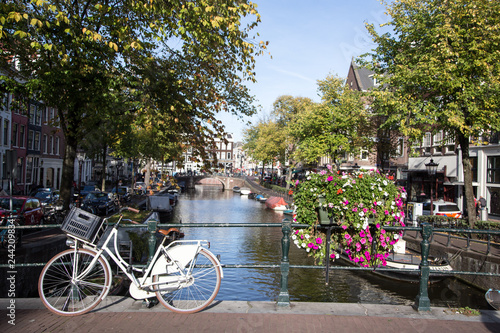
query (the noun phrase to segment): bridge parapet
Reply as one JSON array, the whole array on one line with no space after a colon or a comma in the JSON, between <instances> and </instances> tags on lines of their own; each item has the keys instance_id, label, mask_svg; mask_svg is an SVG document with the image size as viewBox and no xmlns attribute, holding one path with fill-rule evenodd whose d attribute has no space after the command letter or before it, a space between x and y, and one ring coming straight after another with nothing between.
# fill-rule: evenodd
<instances>
[{"instance_id":1,"label":"bridge parapet","mask_svg":"<svg viewBox=\"0 0 500 333\"><path fill-rule=\"evenodd\" d=\"M212 175L195 175L191 176L181 176L177 177L177 183L184 182L187 189L192 189L196 185L216 185L220 184L223 188L223 190L230 189L235 186L244 186L245 182L246 181L242 178L228 177L224 176Z\"/></svg>"}]
</instances>

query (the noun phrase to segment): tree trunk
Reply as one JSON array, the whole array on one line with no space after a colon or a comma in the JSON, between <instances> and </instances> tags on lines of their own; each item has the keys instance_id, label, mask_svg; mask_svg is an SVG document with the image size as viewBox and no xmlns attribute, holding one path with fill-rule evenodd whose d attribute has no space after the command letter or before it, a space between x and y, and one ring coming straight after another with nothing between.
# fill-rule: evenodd
<instances>
[{"instance_id":1,"label":"tree trunk","mask_svg":"<svg viewBox=\"0 0 500 333\"><path fill-rule=\"evenodd\" d=\"M469 139L462 134L458 134L458 139L462 153L462 161L464 172L464 184L466 204L468 215L468 222L471 229L473 228L477 220L476 213L476 209L474 199L474 195L472 183L472 166L470 161L469 150Z\"/></svg>"},{"instance_id":2,"label":"tree trunk","mask_svg":"<svg viewBox=\"0 0 500 333\"><path fill-rule=\"evenodd\" d=\"M74 172L74 164L76 156L77 145L77 141L74 137L70 136L66 136L66 144L64 156L63 160L63 164L61 184L60 195L63 201L63 205L64 209L68 210L72 199L71 190L73 184Z\"/></svg>"},{"instance_id":3,"label":"tree trunk","mask_svg":"<svg viewBox=\"0 0 500 333\"><path fill-rule=\"evenodd\" d=\"M106 186L107 166L107 159L106 161L107 153L107 144L105 144L103 145L102 156L102 170L101 187L101 191L105 192L106 190Z\"/></svg>"}]
</instances>

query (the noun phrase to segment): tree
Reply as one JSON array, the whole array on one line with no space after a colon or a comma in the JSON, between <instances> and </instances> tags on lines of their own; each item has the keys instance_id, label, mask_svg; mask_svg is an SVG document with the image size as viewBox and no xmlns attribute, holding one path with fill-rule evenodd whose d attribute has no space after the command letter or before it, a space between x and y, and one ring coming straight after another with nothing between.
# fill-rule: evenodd
<instances>
[{"instance_id":1,"label":"tree","mask_svg":"<svg viewBox=\"0 0 500 333\"><path fill-rule=\"evenodd\" d=\"M263 167L270 162L273 167L275 161L281 156L285 156L285 145L282 136L282 132L277 123L272 120L267 121L261 121L256 126L246 129L244 133L244 143L243 148L252 159L258 161L263 161Z\"/></svg>"},{"instance_id":2,"label":"tree","mask_svg":"<svg viewBox=\"0 0 500 333\"><path fill-rule=\"evenodd\" d=\"M383 107L388 117L387 122L398 126L402 133L414 140L421 139L424 132L442 130L459 144L462 154L465 193L468 212L474 212L474 208L471 165L469 154L470 138L485 132L500 130L499 100L500 96L500 2L487 0L424 0L401 0L386 6L391 19L387 24L391 31L380 35L372 24L367 27L377 45L376 49L370 55L373 70L376 71L380 85L375 95L375 102ZM468 213L470 227L474 226L476 219L475 213Z\"/></svg>"},{"instance_id":3,"label":"tree","mask_svg":"<svg viewBox=\"0 0 500 333\"><path fill-rule=\"evenodd\" d=\"M186 140L202 151L207 137L224 132L224 127L215 118L215 112L229 112L239 115L252 115L255 111L245 81L255 81L254 57L261 54L267 43L257 42L248 34L261 21L255 4L245 0L149 1L105 0L67 1L45 0L11 0L0 4L0 42L1 46L0 69L16 65L16 79L12 75L0 77L3 87L22 86L27 95L57 109L66 141L66 148L63 165L61 194L68 207L76 149L90 130L97 127L112 105L119 101L121 114L115 119L132 114L136 120L131 126L145 127L152 125L169 138ZM247 26L242 26L241 18L250 16Z\"/></svg>"},{"instance_id":4,"label":"tree","mask_svg":"<svg viewBox=\"0 0 500 333\"><path fill-rule=\"evenodd\" d=\"M277 125L280 130L280 134L285 146L284 156L280 157L280 160L284 165L287 160L289 164L286 181L286 188L289 189L292 173L292 169L301 161L294 159L295 150L298 146L298 140L289 132L290 126L301 113L305 112L305 109L313 105L314 104L312 100L308 98L299 97L295 97L288 95L284 95L277 98L273 105L272 115L276 118Z\"/></svg>"},{"instance_id":5,"label":"tree","mask_svg":"<svg viewBox=\"0 0 500 333\"><path fill-rule=\"evenodd\" d=\"M331 75L324 80L318 81L318 89L322 98L322 103L307 105L302 112L297 114L290 126L290 134L299 143L294 155L296 159L311 163L316 163L320 157L327 156L331 157L335 164L340 163L340 154L357 152L361 148L368 148L371 143L370 136L370 115L365 107L361 92L351 90L341 78Z\"/></svg>"}]
</instances>

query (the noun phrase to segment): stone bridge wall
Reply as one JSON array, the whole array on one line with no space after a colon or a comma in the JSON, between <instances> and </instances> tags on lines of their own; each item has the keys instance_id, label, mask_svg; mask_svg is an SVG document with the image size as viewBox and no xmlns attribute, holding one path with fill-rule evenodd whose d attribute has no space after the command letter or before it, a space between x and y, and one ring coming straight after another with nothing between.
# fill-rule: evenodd
<instances>
[{"instance_id":1,"label":"stone bridge wall","mask_svg":"<svg viewBox=\"0 0 500 333\"><path fill-rule=\"evenodd\" d=\"M220 176L214 176L209 175L205 176L189 176L177 177L177 183L184 182L187 189L192 189L196 185L219 185L223 187L223 190L231 189L235 186L239 186L241 187L245 185L245 180L241 178L226 177Z\"/></svg>"}]
</instances>

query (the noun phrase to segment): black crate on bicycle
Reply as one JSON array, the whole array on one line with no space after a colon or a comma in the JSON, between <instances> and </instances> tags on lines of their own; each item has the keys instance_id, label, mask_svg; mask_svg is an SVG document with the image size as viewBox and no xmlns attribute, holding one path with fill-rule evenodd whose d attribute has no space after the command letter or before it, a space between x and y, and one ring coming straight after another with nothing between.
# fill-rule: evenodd
<instances>
[{"instance_id":1,"label":"black crate on bicycle","mask_svg":"<svg viewBox=\"0 0 500 333\"><path fill-rule=\"evenodd\" d=\"M95 241L101 236L104 230L103 225L103 219L100 217L76 207L73 207L66 217L60 229L65 233L86 241L93 243Z\"/></svg>"}]
</instances>

